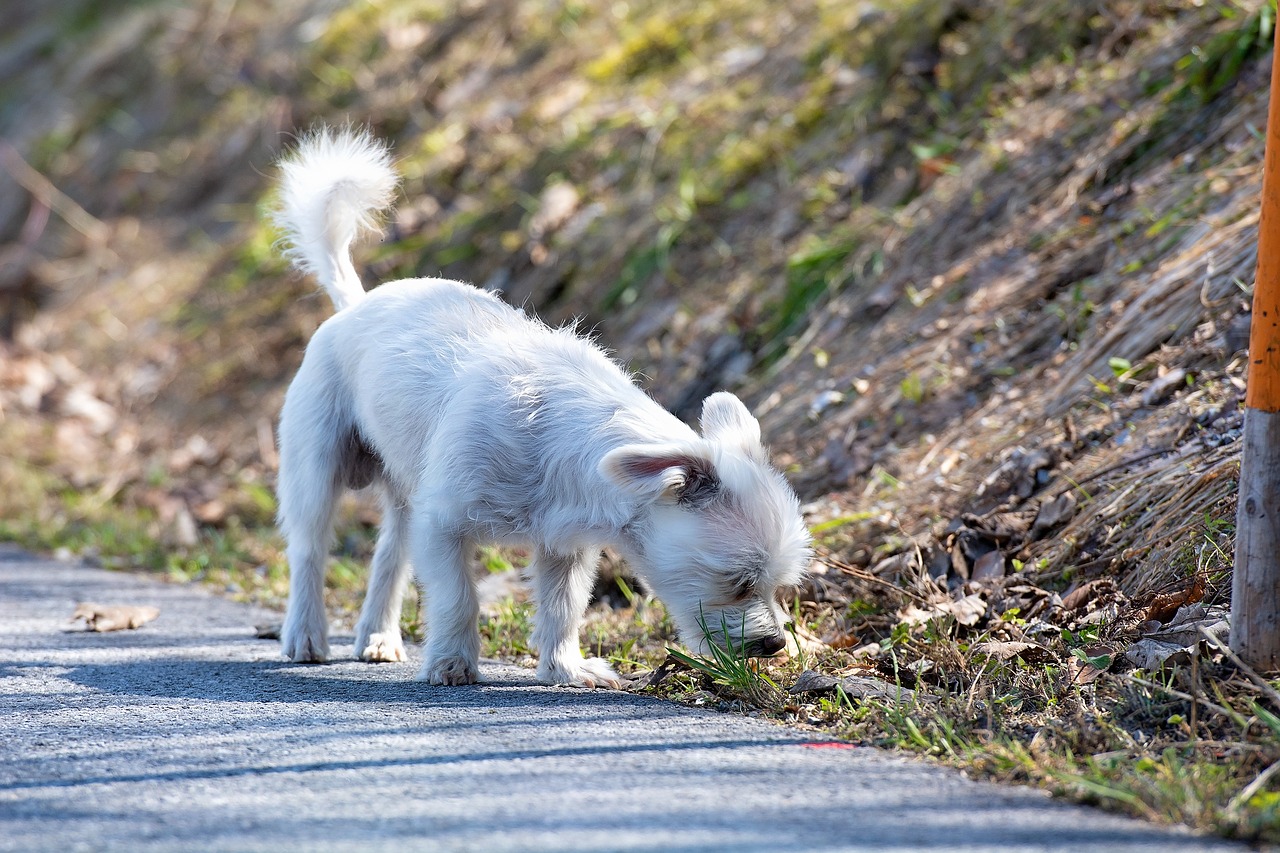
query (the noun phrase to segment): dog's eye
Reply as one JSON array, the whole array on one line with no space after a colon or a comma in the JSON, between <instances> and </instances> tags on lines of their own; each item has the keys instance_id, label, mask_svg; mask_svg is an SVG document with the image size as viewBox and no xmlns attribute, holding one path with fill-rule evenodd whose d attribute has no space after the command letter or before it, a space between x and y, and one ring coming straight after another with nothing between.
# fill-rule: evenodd
<instances>
[{"instance_id":1,"label":"dog's eye","mask_svg":"<svg viewBox=\"0 0 1280 853\"><path fill-rule=\"evenodd\" d=\"M735 580L732 584L729 590L729 597L734 601L743 601L753 596L755 592L755 579L752 577L744 576Z\"/></svg>"},{"instance_id":2,"label":"dog's eye","mask_svg":"<svg viewBox=\"0 0 1280 853\"><path fill-rule=\"evenodd\" d=\"M737 568L736 572L730 576L726 584L726 592L731 599L736 602L743 601L754 596L763 575L767 561L767 555L762 551L755 549L747 549L737 557L734 564Z\"/></svg>"}]
</instances>

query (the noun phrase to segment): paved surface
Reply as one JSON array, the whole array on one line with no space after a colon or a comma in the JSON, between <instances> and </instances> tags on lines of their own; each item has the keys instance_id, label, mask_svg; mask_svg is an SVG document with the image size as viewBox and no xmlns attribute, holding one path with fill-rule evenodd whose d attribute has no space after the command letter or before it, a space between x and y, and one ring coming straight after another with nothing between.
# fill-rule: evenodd
<instances>
[{"instance_id":1,"label":"paved surface","mask_svg":"<svg viewBox=\"0 0 1280 853\"><path fill-rule=\"evenodd\" d=\"M250 626L273 615L212 597L200 589L28 557L0 549L0 850L132 850L730 851L827 850L1201 850L1219 843L1052 800L1040 792L973 783L954 772L868 749L824 746L813 734L632 695L536 686L525 670L494 664L483 667L484 685L460 688L429 687L410 680L417 664L291 666L278 660L277 643L253 640ZM73 608L79 602L155 605L162 615L140 630L107 634L67 633Z\"/></svg>"}]
</instances>

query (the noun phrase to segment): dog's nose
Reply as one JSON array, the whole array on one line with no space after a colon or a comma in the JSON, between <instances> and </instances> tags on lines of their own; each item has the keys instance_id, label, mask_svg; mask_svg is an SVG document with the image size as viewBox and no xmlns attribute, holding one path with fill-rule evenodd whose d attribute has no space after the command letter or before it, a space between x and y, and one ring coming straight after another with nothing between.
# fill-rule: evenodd
<instances>
[{"instance_id":1,"label":"dog's nose","mask_svg":"<svg viewBox=\"0 0 1280 853\"><path fill-rule=\"evenodd\" d=\"M747 655L754 657L760 657L771 656L784 648L786 644L785 637L779 632L772 635L757 638L749 642L747 646Z\"/></svg>"}]
</instances>

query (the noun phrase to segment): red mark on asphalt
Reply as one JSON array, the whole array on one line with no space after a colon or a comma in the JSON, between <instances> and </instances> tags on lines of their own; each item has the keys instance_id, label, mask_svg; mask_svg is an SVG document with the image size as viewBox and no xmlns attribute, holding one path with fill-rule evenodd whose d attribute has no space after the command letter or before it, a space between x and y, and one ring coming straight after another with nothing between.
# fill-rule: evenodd
<instances>
[{"instance_id":1,"label":"red mark on asphalt","mask_svg":"<svg viewBox=\"0 0 1280 853\"><path fill-rule=\"evenodd\" d=\"M844 742L810 742L799 745L805 748L818 749L855 749L857 745Z\"/></svg>"}]
</instances>

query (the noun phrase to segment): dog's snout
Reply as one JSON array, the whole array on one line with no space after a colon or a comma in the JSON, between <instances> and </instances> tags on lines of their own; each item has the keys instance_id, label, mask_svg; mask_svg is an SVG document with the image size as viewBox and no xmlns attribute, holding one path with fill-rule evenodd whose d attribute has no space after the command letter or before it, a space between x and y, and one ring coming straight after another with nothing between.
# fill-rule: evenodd
<instances>
[{"instance_id":1,"label":"dog's snout","mask_svg":"<svg viewBox=\"0 0 1280 853\"><path fill-rule=\"evenodd\" d=\"M747 654L754 657L763 657L770 656L782 650L786 644L785 637L779 632L751 640L747 646Z\"/></svg>"}]
</instances>

